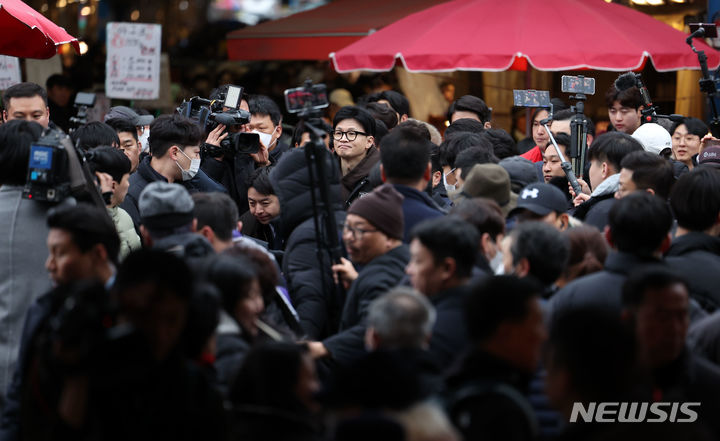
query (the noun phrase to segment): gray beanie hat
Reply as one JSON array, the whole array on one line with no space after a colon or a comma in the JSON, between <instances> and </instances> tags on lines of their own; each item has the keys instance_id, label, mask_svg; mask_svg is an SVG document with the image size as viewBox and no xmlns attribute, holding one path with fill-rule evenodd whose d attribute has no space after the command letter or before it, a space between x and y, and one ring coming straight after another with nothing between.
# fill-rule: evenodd
<instances>
[{"instance_id":1,"label":"gray beanie hat","mask_svg":"<svg viewBox=\"0 0 720 441\"><path fill-rule=\"evenodd\" d=\"M182 185L158 181L147 185L141 194L138 202L141 219L143 225L150 229L158 229L163 230L177 228L192 222L193 216L194 203L188 191Z\"/></svg>"}]
</instances>

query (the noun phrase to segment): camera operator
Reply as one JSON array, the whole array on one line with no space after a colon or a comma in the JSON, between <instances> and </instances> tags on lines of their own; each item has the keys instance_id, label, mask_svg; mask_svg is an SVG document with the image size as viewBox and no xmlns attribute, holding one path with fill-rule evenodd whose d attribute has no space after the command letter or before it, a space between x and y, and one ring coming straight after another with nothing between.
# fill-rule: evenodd
<instances>
[{"instance_id":1,"label":"camera operator","mask_svg":"<svg viewBox=\"0 0 720 441\"><path fill-rule=\"evenodd\" d=\"M0 126L0 209L0 326L3 330L0 336L0 391L6 392L17 358L17 353L20 342L20 336L26 311L38 295L50 289L50 280L46 277L37 277L41 273L47 255L44 251L48 228L44 222L50 205L22 198L27 177L28 159L30 155L30 147L41 135L43 129L41 125L21 119L10 121ZM3 407L4 401L0 401L0 411Z\"/></svg>"},{"instance_id":2,"label":"camera operator","mask_svg":"<svg viewBox=\"0 0 720 441\"><path fill-rule=\"evenodd\" d=\"M140 215L138 205L141 192L149 183L157 181L173 183L180 183L191 192L226 192L225 188L213 180L200 169L200 145L202 137L201 129L193 121L178 114L161 116L153 121L150 127L150 135L149 140L151 156L145 158L138 167L137 172L130 177L130 187L124 202L120 205L132 218L136 228L140 225Z\"/></svg>"},{"instance_id":3,"label":"camera operator","mask_svg":"<svg viewBox=\"0 0 720 441\"><path fill-rule=\"evenodd\" d=\"M245 125L238 125L227 127L220 124L208 134L206 141L210 146L219 147L222 141L232 133L243 131L258 134L260 141L260 149L257 153L243 154L235 154L233 158L225 154L219 155L206 155L201 167L210 177L224 186L236 202L240 213L249 211L246 182L256 168L277 163L283 153L290 148L287 144L279 143L279 139L282 134L282 115L276 103L266 96L258 95L249 98L247 104L252 119ZM211 99L217 99L228 90L228 85L223 85L211 94ZM242 110L246 101L242 100L240 107Z\"/></svg>"}]
</instances>

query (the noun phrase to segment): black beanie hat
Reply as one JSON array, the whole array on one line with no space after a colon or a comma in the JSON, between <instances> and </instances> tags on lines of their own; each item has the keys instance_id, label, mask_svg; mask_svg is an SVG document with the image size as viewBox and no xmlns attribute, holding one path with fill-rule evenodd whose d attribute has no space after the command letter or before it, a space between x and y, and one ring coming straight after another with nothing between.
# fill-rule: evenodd
<instances>
[{"instance_id":1,"label":"black beanie hat","mask_svg":"<svg viewBox=\"0 0 720 441\"><path fill-rule=\"evenodd\" d=\"M395 190L393 186L389 184L383 184L370 193L358 199L352 204L348 210L347 214L354 214L364 218L374 226L391 238L402 239L404 235L404 220L402 208L403 196Z\"/></svg>"}]
</instances>

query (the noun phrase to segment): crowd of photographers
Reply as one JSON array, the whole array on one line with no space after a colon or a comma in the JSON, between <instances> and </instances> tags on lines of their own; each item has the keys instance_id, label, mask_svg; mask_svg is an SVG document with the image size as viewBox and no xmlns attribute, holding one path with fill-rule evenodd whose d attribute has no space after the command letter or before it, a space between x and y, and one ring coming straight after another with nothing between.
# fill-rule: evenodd
<instances>
[{"instance_id":1,"label":"crowd of photographers","mask_svg":"<svg viewBox=\"0 0 720 441\"><path fill-rule=\"evenodd\" d=\"M611 130L598 135L589 121L587 168L574 191L561 164L570 154L573 111L558 99L533 113L532 136L517 144L506 131L492 127L491 112L481 98L467 95L451 101L445 133L411 117L407 98L392 90L360 97L356 105L344 91L333 91L329 111L304 112L291 137L283 132L282 111L269 97L241 94L235 104L226 105L233 86L221 86L206 100L191 101L174 114L156 116L122 106L112 107L103 122L90 122L68 130L95 199L70 192L61 203L49 203L32 196L55 193L42 178L74 166L52 161L37 145L59 130L44 87L23 82L4 91L0 149L0 440L100 439L247 440L569 440L616 439L711 440L720 437L720 148L699 118L643 123L643 100L637 87L610 87L606 94ZM72 116L63 112L63 128L70 129Z\"/></svg>"}]
</instances>

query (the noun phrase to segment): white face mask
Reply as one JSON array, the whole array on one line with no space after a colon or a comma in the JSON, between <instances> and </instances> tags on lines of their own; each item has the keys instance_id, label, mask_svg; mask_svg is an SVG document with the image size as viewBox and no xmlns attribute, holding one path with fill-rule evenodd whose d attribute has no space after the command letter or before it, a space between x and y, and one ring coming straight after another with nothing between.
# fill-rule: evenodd
<instances>
[{"instance_id":1,"label":"white face mask","mask_svg":"<svg viewBox=\"0 0 720 441\"><path fill-rule=\"evenodd\" d=\"M445 188L448 193L452 192L456 190L456 185L454 184L452 185L448 184L446 179L447 175L451 174L452 173L457 169L453 168L448 173L444 174L443 175L443 184Z\"/></svg>"},{"instance_id":2,"label":"white face mask","mask_svg":"<svg viewBox=\"0 0 720 441\"><path fill-rule=\"evenodd\" d=\"M503 253L498 250L493 258L490 260L489 265L495 275L503 275L504 273Z\"/></svg>"},{"instance_id":3,"label":"white face mask","mask_svg":"<svg viewBox=\"0 0 720 441\"><path fill-rule=\"evenodd\" d=\"M146 128L143 133L139 136L138 140L141 145L142 151L143 152L149 152L149 138L150 130Z\"/></svg>"},{"instance_id":4,"label":"white face mask","mask_svg":"<svg viewBox=\"0 0 720 441\"><path fill-rule=\"evenodd\" d=\"M192 159L188 156L181 150L179 150L183 155L191 161L190 167L187 171L181 167L176 160L176 164L180 168L182 175L182 181L188 181L194 178L199 170L201 159Z\"/></svg>"},{"instance_id":5,"label":"white face mask","mask_svg":"<svg viewBox=\"0 0 720 441\"><path fill-rule=\"evenodd\" d=\"M255 133L258 134L260 141L265 147L269 149L273 143L272 138L272 137L277 129L277 126L273 131L273 132L269 134L258 131L257 129L252 131L251 133Z\"/></svg>"}]
</instances>

